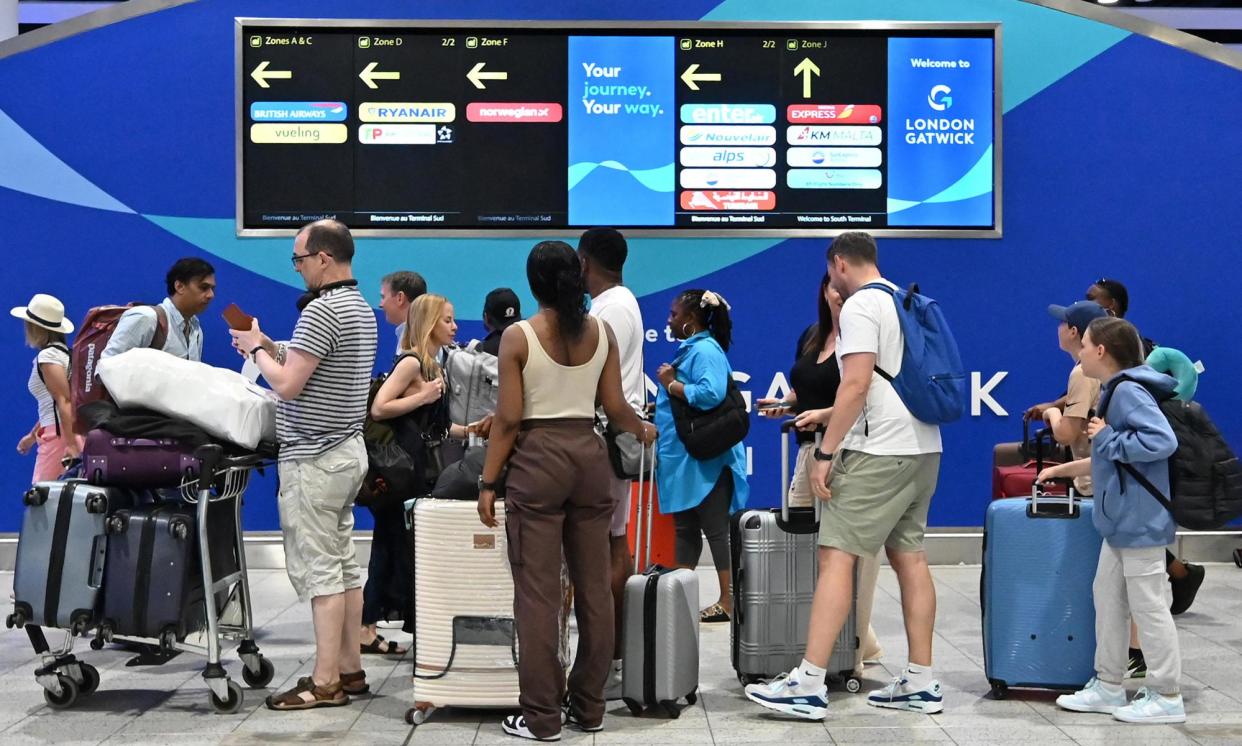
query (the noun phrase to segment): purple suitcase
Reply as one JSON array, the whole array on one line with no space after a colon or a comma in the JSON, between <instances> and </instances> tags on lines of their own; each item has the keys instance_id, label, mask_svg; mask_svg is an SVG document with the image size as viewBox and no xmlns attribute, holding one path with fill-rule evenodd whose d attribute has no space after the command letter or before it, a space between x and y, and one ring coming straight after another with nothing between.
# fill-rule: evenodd
<instances>
[{"instance_id":1,"label":"purple suitcase","mask_svg":"<svg viewBox=\"0 0 1242 746\"><path fill-rule=\"evenodd\" d=\"M191 448L173 439L143 439L118 436L101 429L94 429L86 435L82 458L85 478L92 484L144 488L178 487L187 476L197 476L201 462L193 456Z\"/></svg>"}]
</instances>

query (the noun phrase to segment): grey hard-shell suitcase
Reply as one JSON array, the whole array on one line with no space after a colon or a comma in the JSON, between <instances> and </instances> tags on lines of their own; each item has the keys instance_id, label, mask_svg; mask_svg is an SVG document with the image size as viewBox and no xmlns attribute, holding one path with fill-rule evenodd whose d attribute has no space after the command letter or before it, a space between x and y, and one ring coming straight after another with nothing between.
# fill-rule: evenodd
<instances>
[{"instance_id":1,"label":"grey hard-shell suitcase","mask_svg":"<svg viewBox=\"0 0 1242 746\"><path fill-rule=\"evenodd\" d=\"M774 677L797 667L804 656L818 566L818 532L821 504L816 498L813 508L791 508L789 504L790 476L789 432L794 431L792 420L781 426L781 505L780 509L741 511L732 525L734 614L731 620L731 659L740 682L746 685ZM862 686L854 671L858 643L856 608L852 608L834 645L827 670L844 680L847 691L858 692Z\"/></svg>"},{"instance_id":2,"label":"grey hard-shell suitcase","mask_svg":"<svg viewBox=\"0 0 1242 746\"><path fill-rule=\"evenodd\" d=\"M627 580L624 593L623 654L623 700L633 715L640 715L646 707L661 707L670 717L679 718L682 698L691 706L696 702L699 674L699 596L697 575L693 570L650 567L650 538L654 491L654 468L648 481L639 481L635 554L635 565L646 569ZM646 544L645 560L639 565L640 544ZM640 474L646 470L640 463Z\"/></svg>"},{"instance_id":3,"label":"grey hard-shell suitcase","mask_svg":"<svg viewBox=\"0 0 1242 746\"><path fill-rule=\"evenodd\" d=\"M107 521L108 538L103 610L100 628L111 634L159 639L168 648L205 625L204 596L198 539L196 511L193 506L165 503L116 511Z\"/></svg>"},{"instance_id":4,"label":"grey hard-shell suitcase","mask_svg":"<svg viewBox=\"0 0 1242 746\"><path fill-rule=\"evenodd\" d=\"M14 584L14 612L10 620L16 626L30 624L67 629L79 635L96 623L106 559L105 518L113 509L132 505L131 493L125 490L90 485L82 481L72 480L63 482L41 482L33 485L24 497L25 510L17 551Z\"/></svg>"}]
</instances>

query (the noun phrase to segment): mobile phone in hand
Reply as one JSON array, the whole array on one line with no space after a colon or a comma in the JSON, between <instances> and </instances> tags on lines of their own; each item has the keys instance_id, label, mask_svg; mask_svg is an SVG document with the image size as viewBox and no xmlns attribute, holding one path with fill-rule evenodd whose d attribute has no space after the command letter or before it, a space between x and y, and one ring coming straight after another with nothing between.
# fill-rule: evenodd
<instances>
[{"instance_id":1,"label":"mobile phone in hand","mask_svg":"<svg viewBox=\"0 0 1242 746\"><path fill-rule=\"evenodd\" d=\"M251 330L255 318L242 311L236 303L231 303L223 310L222 315L231 329L242 331Z\"/></svg>"}]
</instances>

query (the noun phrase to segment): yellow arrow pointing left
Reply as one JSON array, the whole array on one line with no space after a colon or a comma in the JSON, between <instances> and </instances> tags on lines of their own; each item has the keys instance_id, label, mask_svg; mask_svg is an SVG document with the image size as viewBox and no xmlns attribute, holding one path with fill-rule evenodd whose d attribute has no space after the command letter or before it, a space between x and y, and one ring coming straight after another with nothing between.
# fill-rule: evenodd
<instances>
[{"instance_id":1,"label":"yellow arrow pointing left","mask_svg":"<svg viewBox=\"0 0 1242 746\"><path fill-rule=\"evenodd\" d=\"M251 74L252 77L259 86L263 88L269 88L268 79L292 79L292 70L269 70L267 69L270 62L265 60L260 63Z\"/></svg>"},{"instance_id":2,"label":"yellow arrow pointing left","mask_svg":"<svg viewBox=\"0 0 1242 746\"><path fill-rule=\"evenodd\" d=\"M360 79L371 89L377 89L378 87L374 81L377 80L400 80L400 72L396 71L383 72L375 70L379 62L370 62L359 75Z\"/></svg>"},{"instance_id":3,"label":"yellow arrow pointing left","mask_svg":"<svg viewBox=\"0 0 1242 746\"><path fill-rule=\"evenodd\" d=\"M718 82L722 80L721 73L701 73L697 72L700 66L696 63L689 65L680 77L683 82L692 90L696 91L700 90L697 82Z\"/></svg>"}]
</instances>

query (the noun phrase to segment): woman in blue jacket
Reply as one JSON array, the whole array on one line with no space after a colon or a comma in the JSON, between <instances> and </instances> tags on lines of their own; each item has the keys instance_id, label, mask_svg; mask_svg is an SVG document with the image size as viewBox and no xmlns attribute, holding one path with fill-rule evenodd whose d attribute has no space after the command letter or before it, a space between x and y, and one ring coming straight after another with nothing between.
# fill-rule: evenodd
<instances>
[{"instance_id":1,"label":"woman in blue jacket","mask_svg":"<svg viewBox=\"0 0 1242 746\"><path fill-rule=\"evenodd\" d=\"M1085 332L1080 360L1084 373L1103 382L1099 406L1101 416L1090 419L1087 432L1092 441L1092 457L1043 471L1040 477L1091 475L1095 486L1093 522L1104 539L1093 588L1096 617L1096 674L1083 690L1057 698L1057 705L1073 711L1110 713L1118 720L1131 723L1182 723L1186 718L1179 686L1181 671L1179 641L1170 610L1171 590L1165 574L1165 547L1175 539L1175 524L1171 515L1130 472L1138 472L1164 494L1170 494L1169 459L1177 449L1177 440L1155 397L1171 398L1178 382L1144 364L1140 337L1134 325L1117 317L1093 320ZM1127 668L1129 619L1137 626L1147 665L1145 684L1128 704L1123 682Z\"/></svg>"},{"instance_id":2,"label":"woman in blue jacket","mask_svg":"<svg viewBox=\"0 0 1242 746\"><path fill-rule=\"evenodd\" d=\"M709 461L691 458L677 434L669 397L676 397L699 409L712 409L724 400L732 371L726 355L731 339L730 307L720 295L708 290L687 290L672 302L668 322L671 332L682 342L674 362L661 365L657 374L660 384L656 400L655 423L659 434L657 444L657 479L660 512L673 515L675 526L675 559L679 567L695 568L702 550L702 536L706 535L721 589L719 601L701 612L701 622L727 622L732 609L729 533L729 516L745 506L748 496L745 448L741 442Z\"/></svg>"}]
</instances>

